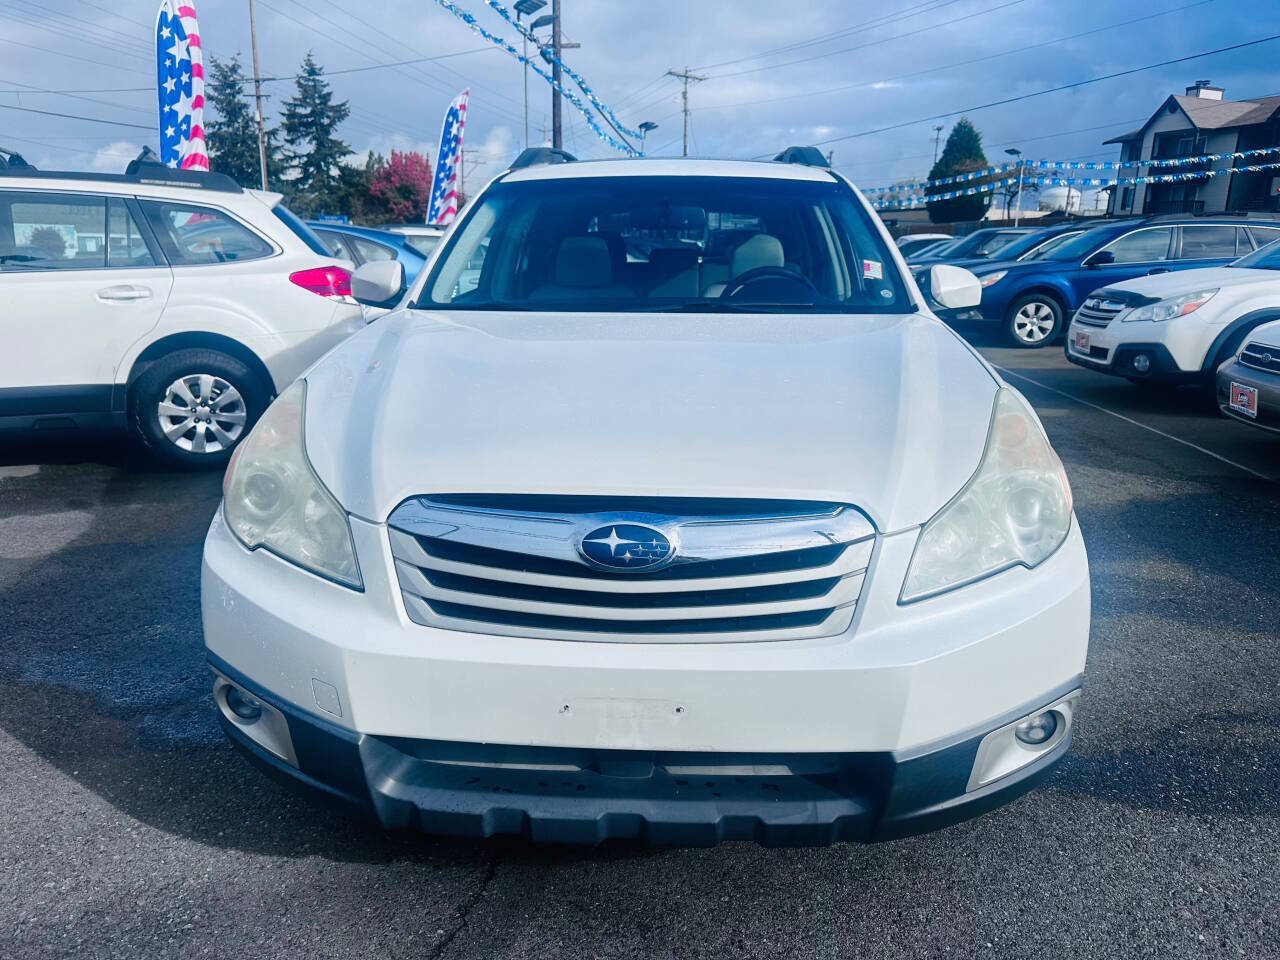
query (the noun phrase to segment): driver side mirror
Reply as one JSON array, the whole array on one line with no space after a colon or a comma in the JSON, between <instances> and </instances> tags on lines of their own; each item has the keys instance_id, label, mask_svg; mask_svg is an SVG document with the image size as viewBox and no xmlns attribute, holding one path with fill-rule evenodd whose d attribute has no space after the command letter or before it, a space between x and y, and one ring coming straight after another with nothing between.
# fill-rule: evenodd
<instances>
[{"instance_id":1,"label":"driver side mirror","mask_svg":"<svg viewBox=\"0 0 1280 960\"><path fill-rule=\"evenodd\" d=\"M353 298L365 306L388 309L395 306L405 289L405 278L403 266L398 260L379 260L365 263L357 269L352 277L351 286Z\"/></svg>"},{"instance_id":2,"label":"driver side mirror","mask_svg":"<svg viewBox=\"0 0 1280 960\"><path fill-rule=\"evenodd\" d=\"M982 288L978 279L970 270L950 265L938 264L930 267L929 280L930 292L934 300L942 307L948 309L957 309L977 306L981 301Z\"/></svg>"},{"instance_id":3,"label":"driver side mirror","mask_svg":"<svg viewBox=\"0 0 1280 960\"><path fill-rule=\"evenodd\" d=\"M1083 265L1087 268L1092 268L1113 263L1115 262L1115 256L1113 252L1107 250L1103 250L1095 253L1086 259Z\"/></svg>"}]
</instances>

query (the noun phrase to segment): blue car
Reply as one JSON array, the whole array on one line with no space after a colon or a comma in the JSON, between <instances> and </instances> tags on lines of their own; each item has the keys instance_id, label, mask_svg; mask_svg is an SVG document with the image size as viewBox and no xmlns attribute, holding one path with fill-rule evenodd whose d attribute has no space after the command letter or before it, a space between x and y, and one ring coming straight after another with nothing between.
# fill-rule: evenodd
<instances>
[{"instance_id":1,"label":"blue car","mask_svg":"<svg viewBox=\"0 0 1280 960\"><path fill-rule=\"evenodd\" d=\"M1064 331L1070 317L1090 293L1099 288L1145 275L1224 264L1280 237L1280 220L1239 216L1207 217L1160 216L1109 222L1093 227L1048 252L1044 257L1020 261L990 261L968 267L982 283L982 298L978 308L954 311L936 311L945 320L983 320L1002 324L1008 339L1018 347L1043 347Z\"/></svg>"},{"instance_id":2,"label":"blue car","mask_svg":"<svg viewBox=\"0 0 1280 960\"><path fill-rule=\"evenodd\" d=\"M345 224L309 220L308 225L324 242L332 247L336 255L354 262L357 267L371 261L396 259L403 265L406 286L411 285L428 259L410 244L406 236L377 229Z\"/></svg>"}]
</instances>

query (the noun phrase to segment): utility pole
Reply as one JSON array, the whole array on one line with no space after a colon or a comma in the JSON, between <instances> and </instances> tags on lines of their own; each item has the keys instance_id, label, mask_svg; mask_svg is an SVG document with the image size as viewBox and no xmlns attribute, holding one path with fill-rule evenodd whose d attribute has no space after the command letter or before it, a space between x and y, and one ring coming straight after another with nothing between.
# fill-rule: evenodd
<instances>
[{"instance_id":1,"label":"utility pole","mask_svg":"<svg viewBox=\"0 0 1280 960\"><path fill-rule=\"evenodd\" d=\"M561 102L560 89L562 74L560 64L562 45L562 33L560 0L552 0L552 50L553 54L552 69L553 86L552 93L552 147L558 149L563 149Z\"/></svg>"},{"instance_id":2,"label":"utility pole","mask_svg":"<svg viewBox=\"0 0 1280 960\"><path fill-rule=\"evenodd\" d=\"M935 138L934 163L936 164L938 156L941 132L944 129L942 125L939 125L934 127Z\"/></svg>"},{"instance_id":3,"label":"utility pole","mask_svg":"<svg viewBox=\"0 0 1280 960\"><path fill-rule=\"evenodd\" d=\"M261 84L253 0L249 0L249 10L256 110L256 115L259 151L261 186L261 190L267 190L267 174L266 141L262 103L263 98Z\"/></svg>"},{"instance_id":4,"label":"utility pole","mask_svg":"<svg viewBox=\"0 0 1280 960\"><path fill-rule=\"evenodd\" d=\"M699 82L707 79L707 77L691 73L687 66L683 71L677 71L673 69L667 71L667 75L683 80L682 99L683 121L683 143L682 156L688 157L689 137L689 85L690 81Z\"/></svg>"}]
</instances>

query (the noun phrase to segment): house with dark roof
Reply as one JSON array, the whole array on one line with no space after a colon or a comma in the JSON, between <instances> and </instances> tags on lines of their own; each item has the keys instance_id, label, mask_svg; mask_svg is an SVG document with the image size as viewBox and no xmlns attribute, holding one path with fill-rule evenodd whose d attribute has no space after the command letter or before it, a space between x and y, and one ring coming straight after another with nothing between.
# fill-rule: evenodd
<instances>
[{"instance_id":1,"label":"house with dark roof","mask_svg":"<svg viewBox=\"0 0 1280 960\"><path fill-rule=\"evenodd\" d=\"M1140 128L1104 142L1121 145L1121 161L1143 161L1143 167L1122 169L1120 176L1171 173L1201 173L1280 162L1280 153L1240 159L1171 164L1162 162L1280 146L1280 96L1237 101L1224 100L1224 89L1200 80L1181 95L1171 95ZM1280 211L1280 169L1244 174L1207 176L1183 182L1111 187L1108 213L1112 215L1199 214L1261 210Z\"/></svg>"}]
</instances>

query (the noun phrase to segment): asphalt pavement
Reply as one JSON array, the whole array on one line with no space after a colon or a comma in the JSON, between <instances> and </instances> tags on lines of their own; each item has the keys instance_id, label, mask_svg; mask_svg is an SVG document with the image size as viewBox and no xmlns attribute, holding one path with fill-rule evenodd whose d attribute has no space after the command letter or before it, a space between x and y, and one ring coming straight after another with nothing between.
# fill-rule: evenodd
<instances>
[{"instance_id":1,"label":"asphalt pavement","mask_svg":"<svg viewBox=\"0 0 1280 960\"><path fill-rule=\"evenodd\" d=\"M980 348L1034 403L1067 467L1092 564L1094 617L1084 703L1073 752L1039 790L982 818L929 835L881 845L782 850L739 844L692 850L547 848L516 842L449 842L373 831L277 786L230 751L216 725L202 653L197 584L202 537L219 498L220 476L157 470L120 437L0 440L0 957L306 957L1061 957L1280 957L1280 455L1280 440L1223 418L1196 392L1143 390L1067 365L1060 350L1016 351L978 341Z\"/></svg>"}]
</instances>

